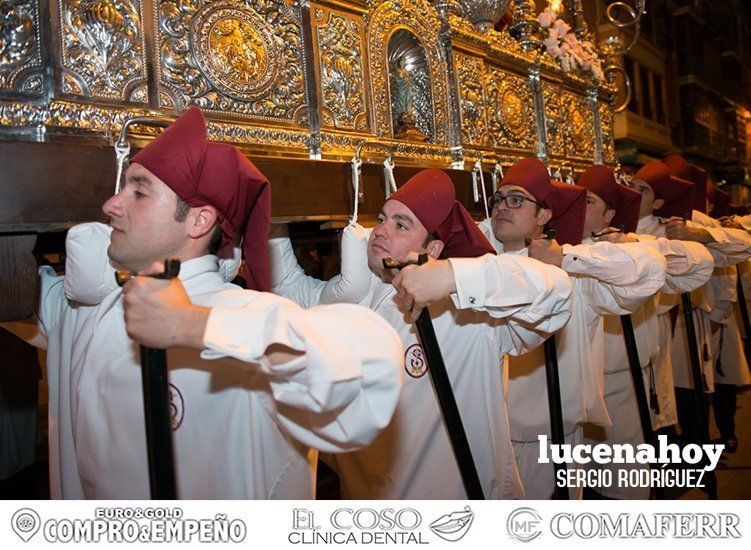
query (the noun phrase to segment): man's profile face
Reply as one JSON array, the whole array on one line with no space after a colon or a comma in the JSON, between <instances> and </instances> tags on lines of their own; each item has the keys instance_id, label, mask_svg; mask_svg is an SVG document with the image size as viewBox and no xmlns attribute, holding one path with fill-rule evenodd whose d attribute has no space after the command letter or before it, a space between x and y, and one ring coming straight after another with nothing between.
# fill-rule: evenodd
<instances>
[{"instance_id":1,"label":"man's profile face","mask_svg":"<svg viewBox=\"0 0 751 550\"><path fill-rule=\"evenodd\" d=\"M372 272L379 276L384 282L389 282L393 275L390 270L384 270L382 259L389 257L398 263L414 259L414 253L421 253L426 251L425 244L429 234L427 230L410 209L402 203L396 200L387 200L378 216L378 223L371 232L367 248L368 265Z\"/></svg>"},{"instance_id":2,"label":"man's profile face","mask_svg":"<svg viewBox=\"0 0 751 550\"><path fill-rule=\"evenodd\" d=\"M633 188L641 194L641 198L639 218L642 218L649 215L652 215L654 211L658 209L663 205L664 201L656 198L654 191L650 185L644 180L636 178L632 182Z\"/></svg>"},{"instance_id":3,"label":"man's profile face","mask_svg":"<svg viewBox=\"0 0 751 550\"><path fill-rule=\"evenodd\" d=\"M527 191L519 186L509 184L499 187L499 193L503 196L518 196L526 198L520 208L510 209L505 202L501 201L492 209L491 218L494 236L502 243L513 243L523 241L528 238L535 238L540 235L544 226L549 219L550 210L538 207L533 201L539 202Z\"/></svg>"},{"instance_id":4,"label":"man's profile face","mask_svg":"<svg viewBox=\"0 0 751 550\"><path fill-rule=\"evenodd\" d=\"M166 184L141 165L135 163L130 165L125 173L125 182L119 193L109 198L102 207L103 212L109 216L112 229L108 254L113 265L118 268L136 271L144 269L156 261L162 261L166 258L176 256L187 239L185 223L175 221L177 195Z\"/></svg>"},{"instance_id":5,"label":"man's profile face","mask_svg":"<svg viewBox=\"0 0 751 550\"><path fill-rule=\"evenodd\" d=\"M591 237L593 233L595 234L599 233L609 226L615 214L614 210L608 207L604 200L594 193L587 191L587 202L583 237Z\"/></svg>"}]
</instances>

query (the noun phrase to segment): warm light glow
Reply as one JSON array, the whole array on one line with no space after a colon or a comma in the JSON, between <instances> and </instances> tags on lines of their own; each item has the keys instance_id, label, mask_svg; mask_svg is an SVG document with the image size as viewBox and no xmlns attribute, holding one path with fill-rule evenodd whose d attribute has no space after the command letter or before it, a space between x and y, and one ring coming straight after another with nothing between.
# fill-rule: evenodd
<instances>
[{"instance_id":1,"label":"warm light glow","mask_svg":"<svg viewBox=\"0 0 751 550\"><path fill-rule=\"evenodd\" d=\"M563 7L563 0L549 0L549 5L552 10L557 13L560 13Z\"/></svg>"}]
</instances>

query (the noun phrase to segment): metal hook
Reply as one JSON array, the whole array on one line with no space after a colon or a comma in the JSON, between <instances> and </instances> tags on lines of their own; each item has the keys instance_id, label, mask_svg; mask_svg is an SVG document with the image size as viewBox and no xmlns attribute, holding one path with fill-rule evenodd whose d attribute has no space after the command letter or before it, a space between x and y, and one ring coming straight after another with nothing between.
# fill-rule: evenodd
<instances>
[{"instance_id":1,"label":"metal hook","mask_svg":"<svg viewBox=\"0 0 751 550\"><path fill-rule=\"evenodd\" d=\"M170 125L175 119L162 116L163 115L155 114L152 116L141 116L129 117L124 122L115 145L119 147L128 147L127 137L127 133L131 126L136 124L145 126L166 127Z\"/></svg>"},{"instance_id":2,"label":"metal hook","mask_svg":"<svg viewBox=\"0 0 751 550\"><path fill-rule=\"evenodd\" d=\"M393 146L388 146L374 141L364 140L360 142L355 154L355 159L359 161L361 158L362 150L366 147L370 147L374 149L380 149L387 152L389 162L393 162L393 156L394 150Z\"/></svg>"}]
</instances>

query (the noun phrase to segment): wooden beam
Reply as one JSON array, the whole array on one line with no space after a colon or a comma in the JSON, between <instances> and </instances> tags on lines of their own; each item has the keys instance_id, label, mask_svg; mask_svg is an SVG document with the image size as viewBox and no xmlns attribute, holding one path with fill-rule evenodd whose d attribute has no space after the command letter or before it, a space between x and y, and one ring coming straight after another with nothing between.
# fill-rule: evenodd
<instances>
[{"instance_id":1,"label":"wooden beam","mask_svg":"<svg viewBox=\"0 0 751 550\"><path fill-rule=\"evenodd\" d=\"M115 172L113 147L92 144L67 143L0 142L0 197L0 233L19 231L44 232L86 221L105 220L100 207L113 192ZM346 219L352 212L353 196L350 166L348 162L249 156L272 183L272 215L276 221L289 220L307 220ZM361 171L364 202L359 205L360 215L365 219L375 218L384 201L383 171L381 164L364 164ZM482 203L473 203L471 172L458 170L446 170L455 184L458 199L465 204L473 215L482 215ZM422 168L396 166L395 178L399 186ZM489 187L490 176L486 180Z\"/></svg>"},{"instance_id":2,"label":"wooden beam","mask_svg":"<svg viewBox=\"0 0 751 550\"><path fill-rule=\"evenodd\" d=\"M32 253L36 240L36 234L0 234L0 321L18 320L27 318L35 312L37 280L37 263Z\"/></svg>"}]
</instances>

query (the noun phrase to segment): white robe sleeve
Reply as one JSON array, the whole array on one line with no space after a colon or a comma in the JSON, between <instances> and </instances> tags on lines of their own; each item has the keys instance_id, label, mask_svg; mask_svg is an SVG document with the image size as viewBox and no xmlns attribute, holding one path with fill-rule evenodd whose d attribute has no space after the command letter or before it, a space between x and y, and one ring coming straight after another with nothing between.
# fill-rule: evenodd
<instances>
[{"instance_id":1,"label":"white robe sleeve","mask_svg":"<svg viewBox=\"0 0 751 550\"><path fill-rule=\"evenodd\" d=\"M115 277L115 269L111 266L107 252L110 242L111 227L102 223L95 222L79 224L69 229L66 239L66 273L63 286L66 295L70 300L87 305L97 305L110 293L118 289Z\"/></svg>"},{"instance_id":2,"label":"white robe sleeve","mask_svg":"<svg viewBox=\"0 0 751 550\"><path fill-rule=\"evenodd\" d=\"M40 292L38 309L37 314L38 324L44 344L36 346L46 350L47 336L55 331L63 313L63 309L67 306L67 299L64 293L63 284L64 276L58 276L50 266L41 266L38 271L40 279Z\"/></svg>"},{"instance_id":3,"label":"white robe sleeve","mask_svg":"<svg viewBox=\"0 0 751 550\"><path fill-rule=\"evenodd\" d=\"M320 304L321 294L327 282L306 275L296 259L288 233L286 223L279 226L273 226L269 241L269 249L271 280L271 285L273 293L291 300L304 308L312 307Z\"/></svg>"},{"instance_id":4,"label":"white robe sleeve","mask_svg":"<svg viewBox=\"0 0 751 550\"><path fill-rule=\"evenodd\" d=\"M581 288L586 294L587 303L600 315L618 315L629 314L636 310L651 296L662 289L665 283L666 269L666 259L651 246L643 243L629 243L615 244L607 242L598 242L593 244L563 245L564 260L561 267L567 272L583 279Z\"/></svg>"},{"instance_id":5,"label":"white robe sleeve","mask_svg":"<svg viewBox=\"0 0 751 550\"><path fill-rule=\"evenodd\" d=\"M325 452L346 452L368 445L390 421L396 406L402 382L403 349L400 338L391 326L377 314L361 306L346 304L322 306L305 310L280 297L251 291L235 290L220 293L209 317L204 337L203 359L230 357L238 359L267 374L281 425L296 439L302 443ZM272 366L266 357L269 346L281 346L303 354L285 364Z\"/></svg>"},{"instance_id":6,"label":"white robe sleeve","mask_svg":"<svg viewBox=\"0 0 751 550\"><path fill-rule=\"evenodd\" d=\"M303 307L312 307L316 305L340 303L360 303L367 295L372 279L367 260L367 243L370 231L357 224L350 224L343 230L341 248L341 273L328 281L322 281L306 275L297 262L288 234L286 225L274 229L269 241L272 284L272 291L276 294L290 299Z\"/></svg>"},{"instance_id":7,"label":"white robe sleeve","mask_svg":"<svg viewBox=\"0 0 751 550\"><path fill-rule=\"evenodd\" d=\"M477 258L450 258L454 274L457 291L450 296L458 309L471 309L484 312L496 319L503 319L505 323L496 323L495 328L501 332L501 352L520 355L538 346L550 335L565 325L571 314L571 282L565 273L558 268L521 255L509 254L487 254Z\"/></svg>"},{"instance_id":8,"label":"white robe sleeve","mask_svg":"<svg viewBox=\"0 0 751 550\"><path fill-rule=\"evenodd\" d=\"M751 258L751 236L747 231L729 228L723 228L719 222L708 216L694 210L692 221L687 222L687 226L705 228L716 242L705 244L713 257L716 267L720 268L737 264Z\"/></svg>"},{"instance_id":9,"label":"white robe sleeve","mask_svg":"<svg viewBox=\"0 0 751 550\"><path fill-rule=\"evenodd\" d=\"M66 297L73 302L90 306L98 305L112 292L119 289L115 277L115 269L110 263L107 252L110 242L111 226L97 222L77 224L69 230L66 237L66 263L63 287ZM241 261L241 250L236 246L227 246L219 252L222 256L218 258L219 272L225 282L231 282L237 274Z\"/></svg>"},{"instance_id":10,"label":"white robe sleeve","mask_svg":"<svg viewBox=\"0 0 751 550\"><path fill-rule=\"evenodd\" d=\"M680 294L693 291L708 282L714 269L714 262L711 254L706 247L699 243L688 241L680 241L640 234L635 236L642 242L652 246L665 257L667 266L666 281L662 291L668 294Z\"/></svg>"},{"instance_id":11,"label":"white robe sleeve","mask_svg":"<svg viewBox=\"0 0 751 550\"><path fill-rule=\"evenodd\" d=\"M355 223L351 223L343 229L341 244L341 273L325 283L319 303L323 304L346 303L360 303L365 299L369 291L372 278L368 264L367 247L370 231Z\"/></svg>"}]
</instances>

